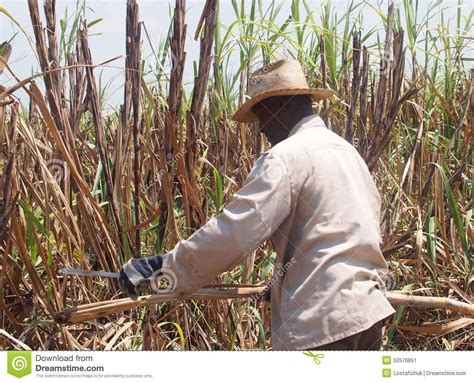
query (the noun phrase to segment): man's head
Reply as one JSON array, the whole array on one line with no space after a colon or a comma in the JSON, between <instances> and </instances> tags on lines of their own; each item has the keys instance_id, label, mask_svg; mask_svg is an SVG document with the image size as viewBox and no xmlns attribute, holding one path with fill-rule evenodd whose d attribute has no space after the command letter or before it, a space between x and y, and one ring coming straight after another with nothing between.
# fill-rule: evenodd
<instances>
[{"instance_id":1,"label":"man's head","mask_svg":"<svg viewBox=\"0 0 474 383\"><path fill-rule=\"evenodd\" d=\"M259 119L259 130L266 136L268 140L273 146L287 138L289 133L295 124L304 117L313 114L311 97L305 95L293 95L289 96L275 96L263 99L257 103L252 107L252 111Z\"/></svg>"},{"instance_id":2,"label":"man's head","mask_svg":"<svg viewBox=\"0 0 474 383\"><path fill-rule=\"evenodd\" d=\"M284 59L266 65L253 72L248 81L248 97L237 110L231 118L235 121L245 123L250 123L262 121L262 117L256 115L253 111L253 107L258 103L263 104L274 102L282 104L282 100L287 114L291 115L292 111L299 112L302 108L310 110L310 104L308 98L315 102L326 99L336 93L330 89L324 88L312 88L308 85L303 68L297 60L291 59ZM280 119L288 128L288 125L281 117ZM270 100L274 98L279 97L278 101ZM292 105L288 105L285 101L290 101ZM277 110L281 108L277 104ZM307 111L306 115L311 113ZM266 125L263 121L262 125Z\"/></svg>"}]
</instances>

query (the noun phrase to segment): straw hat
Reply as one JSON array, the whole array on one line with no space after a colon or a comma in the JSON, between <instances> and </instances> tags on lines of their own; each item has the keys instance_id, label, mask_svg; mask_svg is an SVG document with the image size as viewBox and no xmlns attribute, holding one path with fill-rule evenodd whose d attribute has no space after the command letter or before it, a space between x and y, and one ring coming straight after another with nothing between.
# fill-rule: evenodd
<instances>
[{"instance_id":1,"label":"straw hat","mask_svg":"<svg viewBox=\"0 0 474 383\"><path fill-rule=\"evenodd\" d=\"M274 96L301 95L307 95L311 97L313 101L318 101L330 97L336 93L331 89L309 88L303 69L298 61L291 59L286 59L271 63L255 71L251 76L249 82L249 88L250 98L244 102L231 119L240 122L259 122L258 118L252 111L252 107L260 101L266 98Z\"/></svg>"}]
</instances>

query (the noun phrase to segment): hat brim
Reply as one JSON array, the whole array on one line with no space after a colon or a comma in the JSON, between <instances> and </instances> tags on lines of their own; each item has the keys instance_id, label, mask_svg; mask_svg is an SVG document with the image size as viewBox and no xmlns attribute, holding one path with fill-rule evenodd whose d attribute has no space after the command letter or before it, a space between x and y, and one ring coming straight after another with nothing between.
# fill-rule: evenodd
<instances>
[{"instance_id":1,"label":"hat brim","mask_svg":"<svg viewBox=\"0 0 474 383\"><path fill-rule=\"evenodd\" d=\"M258 122L259 118L252 112L252 107L256 104L264 99L275 96L302 95L309 95L313 101L319 101L333 96L336 92L330 89L316 88L296 88L292 89L284 88L286 89L273 90L261 93L244 102L232 117L232 120L239 122L251 123L252 122Z\"/></svg>"}]
</instances>

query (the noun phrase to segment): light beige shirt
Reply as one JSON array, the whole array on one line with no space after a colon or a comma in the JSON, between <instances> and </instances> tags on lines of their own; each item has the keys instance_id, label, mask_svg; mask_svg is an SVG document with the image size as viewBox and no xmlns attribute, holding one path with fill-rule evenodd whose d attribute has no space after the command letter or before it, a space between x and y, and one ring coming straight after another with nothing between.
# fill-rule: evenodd
<instances>
[{"instance_id":1,"label":"light beige shirt","mask_svg":"<svg viewBox=\"0 0 474 383\"><path fill-rule=\"evenodd\" d=\"M330 343L364 330L395 312L383 294L383 282L379 276L386 271L387 266L380 249L380 231L379 227L380 197L366 164L352 145L326 127L319 115L305 117L294 126L288 138L262 154L256 162L244 184L220 215L212 219L187 239L178 243L175 248L164 256L163 268L170 270L176 277L176 292L186 295L213 281L217 275L240 263L264 241L270 237L277 258L271 282L272 322L272 345L274 350L289 350L306 349Z\"/></svg>"}]
</instances>

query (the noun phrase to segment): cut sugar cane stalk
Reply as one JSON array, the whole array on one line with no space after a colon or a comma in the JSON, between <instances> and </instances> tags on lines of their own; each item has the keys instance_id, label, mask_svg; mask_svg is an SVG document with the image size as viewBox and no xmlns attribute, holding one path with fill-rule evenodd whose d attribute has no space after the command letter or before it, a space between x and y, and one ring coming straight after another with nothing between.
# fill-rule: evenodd
<instances>
[{"instance_id":1,"label":"cut sugar cane stalk","mask_svg":"<svg viewBox=\"0 0 474 383\"><path fill-rule=\"evenodd\" d=\"M474 304L467 303L458 301L454 299L442 297L411 296L392 292L386 292L385 296L391 304L396 305L412 306L436 309L445 309L463 314L467 316L474 317Z\"/></svg>"},{"instance_id":2,"label":"cut sugar cane stalk","mask_svg":"<svg viewBox=\"0 0 474 383\"><path fill-rule=\"evenodd\" d=\"M89 304L81 305L56 312L54 316L55 321L61 324L67 324L78 323L122 312L128 310L155 304L180 300L199 300L232 299L246 298L264 293L266 286L244 286L236 285L232 287L214 287L202 288L190 296L184 297L172 292L140 296L135 300L128 298L104 301ZM431 297L409 296L392 292L386 292L386 296L389 302L395 305L401 305L437 309L447 309L452 311L461 313L467 316L474 317L474 304L460 302L453 299L441 297Z\"/></svg>"},{"instance_id":3,"label":"cut sugar cane stalk","mask_svg":"<svg viewBox=\"0 0 474 383\"><path fill-rule=\"evenodd\" d=\"M94 303L82 305L62 310L55 313L54 318L56 322L64 324L71 323L79 323L84 321L122 312L128 310L159 303L181 300L202 300L225 299L234 299L251 297L263 293L266 288L265 286L237 286L232 287L218 288L215 287L203 288L187 297L183 297L175 293L171 292L140 296L136 299L126 298L115 300L102 301Z\"/></svg>"}]
</instances>

